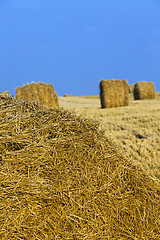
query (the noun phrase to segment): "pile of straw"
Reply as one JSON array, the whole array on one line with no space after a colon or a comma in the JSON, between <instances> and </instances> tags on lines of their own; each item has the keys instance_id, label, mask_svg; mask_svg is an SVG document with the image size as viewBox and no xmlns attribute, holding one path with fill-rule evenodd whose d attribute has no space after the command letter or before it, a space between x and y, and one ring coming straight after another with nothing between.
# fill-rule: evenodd
<instances>
[{"instance_id":1,"label":"pile of straw","mask_svg":"<svg viewBox=\"0 0 160 240\"><path fill-rule=\"evenodd\" d=\"M45 108L31 101L17 101L12 98L0 98L0 162L1 166L0 171L0 182L1 186L0 191L1 200L0 211L0 239L21 239L25 240L34 239L34 240L43 239L49 240L54 239L129 239L139 240L142 239L149 240L158 239L160 235L160 224L159 220L160 206L160 198L159 183L157 183L137 166L135 166L117 150L110 140L106 138L104 132L99 130L99 124L62 109Z\"/></svg>"},{"instance_id":2,"label":"pile of straw","mask_svg":"<svg viewBox=\"0 0 160 240\"><path fill-rule=\"evenodd\" d=\"M132 84L130 85L129 86L129 93L133 93L134 91L134 85L136 84Z\"/></svg>"},{"instance_id":3,"label":"pile of straw","mask_svg":"<svg viewBox=\"0 0 160 240\"><path fill-rule=\"evenodd\" d=\"M6 97L10 97L10 92L8 91L4 91L6 92L2 92L1 91L0 96L5 98Z\"/></svg>"},{"instance_id":4,"label":"pile of straw","mask_svg":"<svg viewBox=\"0 0 160 240\"><path fill-rule=\"evenodd\" d=\"M21 99L28 100L32 100L36 101L40 103L44 106L49 107L59 108L58 99L57 95L54 89L52 84L45 84L41 82L37 83L33 83L24 85L26 86L16 88L16 99L19 100L23 100Z\"/></svg>"},{"instance_id":5,"label":"pile of straw","mask_svg":"<svg viewBox=\"0 0 160 240\"><path fill-rule=\"evenodd\" d=\"M143 81L136 83L134 87L134 99L137 100L150 99L154 99L155 97L155 88L153 83L152 82L148 82Z\"/></svg>"},{"instance_id":6,"label":"pile of straw","mask_svg":"<svg viewBox=\"0 0 160 240\"><path fill-rule=\"evenodd\" d=\"M101 107L104 108L109 108L116 107L127 106L129 105L128 88L128 84L126 80L101 80L100 85L100 93Z\"/></svg>"}]
</instances>

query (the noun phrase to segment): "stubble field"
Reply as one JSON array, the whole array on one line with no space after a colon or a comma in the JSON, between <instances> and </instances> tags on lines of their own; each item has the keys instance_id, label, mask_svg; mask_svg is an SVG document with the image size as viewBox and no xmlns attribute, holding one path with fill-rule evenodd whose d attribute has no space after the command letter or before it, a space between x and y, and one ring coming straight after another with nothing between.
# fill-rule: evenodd
<instances>
[{"instance_id":1,"label":"stubble field","mask_svg":"<svg viewBox=\"0 0 160 240\"><path fill-rule=\"evenodd\" d=\"M151 100L141 100L135 101L132 94L129 95L130 102L128 107L121 107L106 109L101 109L101 106L99 96L69 97L60 97L58 98L60 106L66 109L72 110L81 115L88 118L94 119L100 123L100 128L104 129L107 137L111 139L119 149L135 163L140 165L144 169L154 178L160 181L160 93L156 93L155 99Z\"/></svg>"}]
</instances>

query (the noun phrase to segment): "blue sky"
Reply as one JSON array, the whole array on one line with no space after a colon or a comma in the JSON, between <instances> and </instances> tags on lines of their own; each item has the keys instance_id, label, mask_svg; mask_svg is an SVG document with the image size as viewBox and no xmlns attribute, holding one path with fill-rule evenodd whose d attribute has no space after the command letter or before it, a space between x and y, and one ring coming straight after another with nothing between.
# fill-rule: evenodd
<instances>
[{"instance_id":1,"label":"blue sky","mask_svg":"<svg viewBox=\"0 0 160 240\"><path fill-rule=\"evenodd\" d=\"M127 79L129 85L141 81L152 81L156 87L156 91L160 92L160 0L22 0L0 0L0 92L9 90L11 95L15 95L15 87L22 86L27 83L36 82L52 83L59 97L65 94L72 94L73 96L94 95L99 94L99 83L101 79Z\"/></svg>"}]
</instances>

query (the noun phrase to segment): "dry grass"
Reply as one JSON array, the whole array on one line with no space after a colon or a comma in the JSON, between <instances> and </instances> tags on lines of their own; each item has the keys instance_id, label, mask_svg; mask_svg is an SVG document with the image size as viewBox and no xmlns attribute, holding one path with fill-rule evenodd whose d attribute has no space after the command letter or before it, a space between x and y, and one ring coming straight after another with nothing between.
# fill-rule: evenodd
<instances>
[{"instance_id":1,"label":"dry grass","mask_svg":"<svg viewBox=\"0 0 160 240\"><path fill-rule=\"evenodd\" d=\"M130 105L126 107L107 109L101 109L100 101L99 96L71 97L73 98L64 99L63 97L59 97L59 104L66 109L75 109L76 112L80 113L85 116L98 120L101 124L105 131L107 136L112 139L119 148L123 152L129 156L133 161L138 163L154 177L160 179L160 116L160 93L156 93L155 99L151 100L134 101L132 94L129 94L130 101Z\"/></svg>"},{"instance_id":2,"label":"dry grass","mask_svg":"<svg viewBox=\"0 0 160 240\"><path fill-rule=\"evenodd\" d=\"M160 224L159 220L160 208L160 198L159 183L154 180L139 167L123 155L105 135L103 131L100 131L98 123L63 109L48 109L40 106L32 101L16 101L12 98L0 98L0 105L0 194L1 198L0 213L0 239L5 240L15 240L19 239L24 240L58 240L82 240L86 239L91 240L123 240L127 239L138 240L155 240L159 238L160 232Z\"/></svg>"}]
</instances>

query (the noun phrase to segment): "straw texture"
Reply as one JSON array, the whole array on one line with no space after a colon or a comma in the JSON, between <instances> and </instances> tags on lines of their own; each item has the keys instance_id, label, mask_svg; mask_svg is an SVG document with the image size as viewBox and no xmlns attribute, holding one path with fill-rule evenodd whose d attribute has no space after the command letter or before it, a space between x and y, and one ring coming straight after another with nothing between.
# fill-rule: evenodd
<instances>
[{"instance_id":1,"label":"straw texture","mask_svg":"<svg viewBox=\"0 0 160 240\"><path fill-rule=\"evenodd\" d=\"M129 86L129 93L133 93L134 91L134 85L136 84L132 84L130 85Z\"/></svg>"},{"instance_id":2,"label":"straw texture","mask_svg":"<svg viewBox=\"0 0 160 240\"><path fill-rule=\"evenodd\" d=\"M155 97L155 88L153 83L152 82L148 82L143 81L136 83L134 87L134 99L137 100L150 99L154 99Z\"/></svg>"},{"instance_id":3,"label":"straw texture","mask_svg":"<svg viewBox=\"0 0 160 240\"><path fill-rule=\"evenodd\" d=\"M101 107L104 108L120 107L129 105L128 88L128 84L126 80L101 80L100 85L100 93Z\"/></svg>"},{"instance_id":4,"label":"straw texture","mask_svg":"<svg viewBox=\"0 0 160 240\"><path fill-rule=\"evenodd\" d=\"M39 102L44 106L49 107L59 108L58 99L57 95L54 89L52 84L45 84L41 82L37 83L33 83L24 85L26 86L16 88L16 99L19 100L23 100L21 99L28 100L33 100Z\"/></svg>"},{"instance_id":5,"label":"straw texture","mask_svg":"<svg viewBox=\"0 0 160 240\"><path fill-rule=\"evenodd\" d=\"M158 239L160 235L160 224L159 220L160 206L160 185L152 179L140 168L134 165L116 149L112 143L105 135L103 131L98 131L99 127L98 123L62 109L45 108L32 101L17 101L12 98L0 98L0 194L1 198L0 209L0 239L12 239L35 240L42 239L46 240L61 239L87 239L91 240L98 239L120 239L149 240Z\"/></svg>"},{"instance_id":6,"label":"straw texture","mask_svg":"<svg viewBox=\"0 0 160 240\"><path fill-rule=\"evenodd\" d=\"M10 97L10 92L8 91L4 91L6 92L2 92L1 91L0 96L5 98L6 97Z\"/></svg>"}]
</instances>

